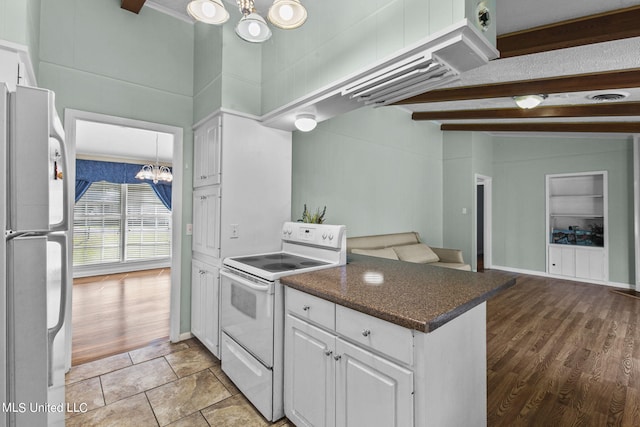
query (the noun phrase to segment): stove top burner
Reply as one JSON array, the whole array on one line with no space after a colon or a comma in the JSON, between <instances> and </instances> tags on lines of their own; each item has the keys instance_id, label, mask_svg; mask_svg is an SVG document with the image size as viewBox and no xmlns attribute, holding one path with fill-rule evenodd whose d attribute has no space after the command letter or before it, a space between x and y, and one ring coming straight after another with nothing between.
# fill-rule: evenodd
<instances>
[{"instance_id":1,"label":"stove top burner","mask_svg":"<svg viewBox=\"0 0 640 427\"><path fill-rule=\"evenodd\" d=\"M280 271L293 270L297 268L298 267L294 264L288 263L272 263L264 265L261 267L266 270L279 272Z\"/></svg>"},{"instance_id":2,"label":"stove top burner","mask_svg":"<svg viewBox=\"0 0 640 427\"><path fill-rule=\"evenodd\" d=\"M307 258L287 253L271 253L273 254L257 255L233 258L234 261L270 272L275 273L297 270L307 268L329 265L331 263Z\"/></svg>"}]
</instances>

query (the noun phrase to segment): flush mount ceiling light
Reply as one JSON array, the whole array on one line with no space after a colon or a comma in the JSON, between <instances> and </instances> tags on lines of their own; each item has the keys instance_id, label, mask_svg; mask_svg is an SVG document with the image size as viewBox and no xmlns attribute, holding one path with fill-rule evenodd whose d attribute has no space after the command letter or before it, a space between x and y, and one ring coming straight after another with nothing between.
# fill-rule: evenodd
<instances>
[{"instance_id":1,"label":"flush mount ceiling light","mask_svg":"<svg viewBox=\"0 0 640 427\"><path fill-rule=\"evenodd\" d=\"M297 129L303 132L308 132L312 130L317 126L317 122L315 116L316 115L304 113L302 114L297 114L294 124Z\"/></svg>"},{"instance_id":2,"label":"flush mount ceiling light","mask_svg":"<svg viewBox=\"0 0 640 427\"><path fill-rule=\"evenodd\" d=\"M541 102L549 96L542 94L533 94L535 95L530 95L514 96L513 98L518 107L524 109L531 109L537 107Z\"/></svg>"},{"instance_id":3,"label":"flush mount ceiling light","mask_svg":"<svg viewBox=\"0 0 640 427\"><path fill-rule=\"evenodd\" d=\"M249 42L260 43L269 39L272 34L264 18L256 11L255 3L268 3L268 0L236 0L236 4L243 16L236 26L236 34L244 40ZM269 8L267 17L270 23L279 28L286 29L294 29L303 25L307 18L307 11L299 0L274 0ZM221 0L192 0L187 7L187 11L194 19L209 24L220 25L227 21L229 16Z\"/></svg>"}]
</instances>

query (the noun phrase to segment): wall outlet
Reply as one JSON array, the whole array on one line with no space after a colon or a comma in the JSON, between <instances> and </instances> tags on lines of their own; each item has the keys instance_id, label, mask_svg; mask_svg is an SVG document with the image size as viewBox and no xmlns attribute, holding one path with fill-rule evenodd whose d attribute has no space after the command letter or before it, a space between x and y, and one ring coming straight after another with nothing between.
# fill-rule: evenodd
<instances>
[{"instance_id":1,"label":"wall outlet","mask_svg":"<svg viewBox=\"0 0 640 427\"><path fill-rule=\"evenodd\" d=\"M231 231L231 238L233 239L237 239L239 236L239 225L237 224L232 224L230 225Z\"/></svg>"},{"instance_id":2,"label":"wall outlet","mask_svg":"<svg viewBox=\"0 0 640 427\"><path fill-rule=\"evenodd\" d=\"M186 235L192 235L193 233L193 224L189 223L187 224L186 225Z\"/></svg>"}]
</instances>

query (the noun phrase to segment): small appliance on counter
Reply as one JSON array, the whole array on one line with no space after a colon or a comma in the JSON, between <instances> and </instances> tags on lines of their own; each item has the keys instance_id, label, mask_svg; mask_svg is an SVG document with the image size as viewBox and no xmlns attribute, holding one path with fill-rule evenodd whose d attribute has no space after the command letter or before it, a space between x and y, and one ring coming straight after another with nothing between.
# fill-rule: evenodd
<instances>
[{"instance_id":1,"label":"small appliance on counter","mask_svg":"<svg viewBox=\"0 0 640 427\"><path fill-rule=\"evenodd\" d=\"M282 231L282 251L278 252L226 258L221 273L220 307L221 351L222 369L266 419L274 421L284 416L283 394L284 294L279 278L285 276L340 266L346 264L346 226L292 222L285 222Z\"/></svg>"}]
</instances>

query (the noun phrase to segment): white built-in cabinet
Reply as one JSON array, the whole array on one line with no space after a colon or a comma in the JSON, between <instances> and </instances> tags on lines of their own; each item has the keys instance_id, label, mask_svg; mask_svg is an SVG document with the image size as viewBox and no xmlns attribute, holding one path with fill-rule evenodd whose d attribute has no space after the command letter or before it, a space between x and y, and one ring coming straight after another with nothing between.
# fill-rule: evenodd
<instances>
[{"instance_id":1,"label":"white built-in cabinet","mask_svg":"<svg viewBox=\"0 0 640 427\"><path fill-rule=\"evenodd\" d=\"M221 158L222 136L222 120L220 116L216 116L197 129L194 133L194 160L193 187L196 188L209 185L215 185L220 184L221 178Z\"/></svg>"},{"instance_id":2,"label":"white built-in cabinet","mask_svg":"<svg viewBox=\"0 0 640 427\"><path fill-rule=\"evenodd\" d=\"M469 426L486 426L486 303L476 306L432 332L426 333L409 329L285 286L285 308L284 403L285 415L298 427L325 427L370 426L390 427Z\"/></svg>"},{"instance_id":3,"label":"white built-in cabinet","mask_svg":"<svg viewBox=\"0 0 640 427\"><path fill-rule=\"evenodd\" d=\"M546 180L547 210L547 270L549 274L590 281L602 282L608 280L608 232L607 215L608 211L607 182L607 171L547 175Z\"/></svg>"},{"instance_id":4,"label":"white built-in cabinet","mask_svg":"<svg viewBox=\"0 0 640 427\"><path fill-rule=\"evenodd\" d=\"M217 357L219 357L219 335L218 331L219 325L218 311L219 301L219 270L218 268L196 260L192 260L191 295L191 332L195 336Z\"/></svg>"},{"instance_id":5,"label":"white built-in cabinet","mask_svg":"<svg viewBox=\"0 0 640 427\"><path fill-rule=\"evenodd\" d=\"M219 356L219 271L225 257L281 250L281 234L282 224L290 219L291 205L291 133L266 127L255 120L231 114L219 113L198 124L194 129L192 249L192 266L191 331L214 355Z\"/></svg>"},{"instance_id":6,"label":"white built-in cabinet","mask_svg":"<svg viewBox=\"0 0 640 427\"><path fill-rule=\"evenodd\" d=\"M413 373L408 365L388 354L386 350L411 360L413 348L412 334L409 330L295 290L287 288L287 312L285 323L285 414L296 426L313 426L317 427L365 425L374 427L413 426ZM399 343L399 354L395 347ZM367 344L354 344L359 341ZM312 322L320 323L316 327Z\"/></svg>"},{"instance_id":7,"label":"white built-in cabinet","mask_svg":"<svg viewBox=\"0 0 640 427\"><path fill-rule=\"evenodd\" d=\"M194 189L193 194L193 227L192 250L197 253L214 258L219 258L220 254L220 211L221 205L220 186L207 186Z\"/></svg>"}]
</instances>

